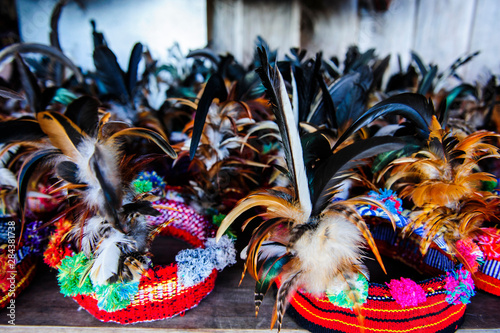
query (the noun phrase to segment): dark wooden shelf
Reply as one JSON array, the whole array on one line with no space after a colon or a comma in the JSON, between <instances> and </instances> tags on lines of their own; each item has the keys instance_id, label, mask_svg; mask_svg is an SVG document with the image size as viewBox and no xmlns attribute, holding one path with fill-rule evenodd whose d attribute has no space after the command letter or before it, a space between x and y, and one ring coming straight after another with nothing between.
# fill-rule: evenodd
<instances>
[{"instance_id":1,"label":"dark wooden shelf","mask_svg":"<svg viewBox=\"0 0 500 333\"><path fill-rule=\"evenodd\" d=\"M253 296L254 280L249 276L245 277L242 284L238 287L243 265L240 259L235 266L227 268L219 274L214 290L196 307L188 311L183 315L164 320L123 326L113 323L103 323L96 319L84 310L79 310L79 305L69 297L65 297L60 293L56 278L56 271L49 269L45 264L40 264L35 280L16 300L16 327L9 326L9 332L61 332L80 331L84 332L89 328L94 328L98 327L100 331L113 332L122 330L155 332L160 329L176 332L180 330L201 332L210 331L229 332L237 330L243 332L269 331L274 300L272 290L265 298L258 317L254 316ZM500 332L500 297L495 296L479 291L472 299L467 309L465 321L459 332ZM285 316L282 332L303 331L289 316ZM0 332L7 328L7 312L5 308L0 313ZM396 264L386 263L388 271L397 269Z\"/></svg>"}]
</instances>

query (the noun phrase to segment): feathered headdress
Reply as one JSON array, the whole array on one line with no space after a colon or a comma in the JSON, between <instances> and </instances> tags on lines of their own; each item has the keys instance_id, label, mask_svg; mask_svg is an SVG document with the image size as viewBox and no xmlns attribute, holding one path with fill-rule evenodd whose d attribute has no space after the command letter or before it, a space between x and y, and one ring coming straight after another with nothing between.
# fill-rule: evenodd
<instances>
[{"instance_id":1,"label":"feathered headdress","mask_svg":"<svg viewBox=\"0 0 500 333\"><path fill-rule=\"evenodd\" d=\"M367 277L369 273L361 261L364 245L368 244L381 264L381 260L368 227L354 208L356 204L365 203L385 209L380 203L367 197L359 197L341 201L332 201L340 183L349 176L349 170L357 164L353 160L372 156L377 153L402 147L402 142L395 138L380 137L369 141L362 141L333 153L330 149L329 141L320 133L316 133L306 141L301 141L285 85L279 71L270 67L265 51L259 49L262 66L258 70L268 95L281 135L291 186L287 188L276 187L266 191L259 191L244 198L225 218L218 232L218 237L245 212L258 207L263 209L262 213L257 213L243 224L243 228L249 226L251 221L259 218L259 224L254 230L247 248L242 255L246 257L246 267L257 282L255 293L256 312L264 295L276 279L281 279L281 286L278 291L273 322L277 319L279 328L289 299L297 288L302 288L316 294L329 290L336 291L344 290L354 301L356 309L362 304L356 282L360 276ZM328 149L318 151L319 146Z\"/></svg>"},{"instance_id":2,"label":"feathered headdress","mask_svg":"<svg viewBox=\"0 0 500 333\"><path fill-rule=\"evenodd\" d=\"M466 136L457 135L451 130L444 130L434 116L430 129L430 134L426 147L408 157L399 158L391 162L379 175L379 180L385 175L389 175L384 184L388 188L395 188L402 198L408 197L414 205L410 223L402 230L407 234L423 227L424 233L420 248L424 255L436 236L443 236L451 252L462 262L467 265L460 252L456 250L456 242L476 236L480 232L479 228L483 222L495 219L495 207L498 202L498 196L482 190L483 182L497 181L494 175L480 170L479 163L488 158L500 158L498 148L494 145L484 141L488 138L498 139L499 135L495 133L486 131L479 131Z\"/></svg>"}]
</instances>

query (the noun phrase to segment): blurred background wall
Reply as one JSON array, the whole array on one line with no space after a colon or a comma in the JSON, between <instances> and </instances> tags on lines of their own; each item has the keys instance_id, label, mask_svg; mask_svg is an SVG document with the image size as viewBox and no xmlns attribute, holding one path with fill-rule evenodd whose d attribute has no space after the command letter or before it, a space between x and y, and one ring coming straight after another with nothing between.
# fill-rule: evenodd
<instances>
[{"instance_id":1,"label":"blurred background wall","mask_svg":"<svg viewBox=\"0 0 500 333\"><path fill-rule=\"evenodd\" d=\"M485 79L490 73L500 73L500 39L495 35L500 29L500 1L496 0L191 0L114 0L108 1L81 0L69 2L63 10L60 23L60 37L63 50L78 64L84 68L92 68L92 55L90 18L96 20L98 30L102 31L121 64L125 64L132 45L139 40L148 46L156 58L162 58L175 41L179 43L182 51L203 47L208 43L218 53L231 52L240 63L248 64L253 56L256 38L259 34L266 40L272 49L278 49L282 57L292 47L300 47L308 50L311 57L320 49L325 57L337 56L342 62L349 45L357 45L362 52L374 47L379 58L390 54L392 73L398 69L398 54L404 69L410 63L410 50L416 51L427 63L437 64L442 71L459 57L475 51L482 52L475 59L459 70L466 80ZM22 40L48 43L50 13L57 0L17 0L19 30Z\"/></svg>"},{"instance_id":2,"label":"blurred background wall","mask_svg":"<svg viewBox=\"0 0 500 333\"><path fill-rule=\"evenodd\" d=\"M90 0L80 0L78 1L69 1L62 11L59 23L59 36L62 49L75 63L85 69L93 68L92 54L93 50L92 33L90 20L94 18L98 30L103 33L109 46L117 56L119 62L122 67L126 67L131 49L136 42L140 42L147 46L155 59L165 59L167 51L175 42L179 43L181 50L187 53L189 49L204 47L207 42L206 0L110 0L106 1ZM53 7L59 0L17 0L20 36L23 41L49 44L50 19Z\"/></svg>"}]
</instances>

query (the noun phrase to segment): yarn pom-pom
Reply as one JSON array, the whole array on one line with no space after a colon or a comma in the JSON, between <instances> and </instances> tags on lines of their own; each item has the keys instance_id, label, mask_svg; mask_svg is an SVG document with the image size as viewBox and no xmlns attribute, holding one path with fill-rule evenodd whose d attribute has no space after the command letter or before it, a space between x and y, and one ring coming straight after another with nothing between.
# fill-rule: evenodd
<instances>
[{"instance_id":1,"label":"yarn pom-pom","mask_svg":"<svg viewBox=\"0 0 500 333\"><path fill-rule=\"evenodd\" d=\"M75 296L79 294L88 295L93 292L93 286L88 275L82 280L83 276L87 270L89 260L87 258L83 252L77 254L72 256L67 256L61 260L57 277L61 292L66 296Z\"/></svg>"},{"instance_id":2,"label":"yarn pom-pom","mask_svg":"<svg viewBox=\"0 0 500 333\"><path fill-rule=\"evenodd\" d=\"M123 309L127 307L131 302L134 296L138 292L139 288L139 282L118 282L114 283L96 286L95 294L98 300L98 304L99 309L111 312Z\"/></svg>"},{"instance_id":3,"label":"yarn pom-pom","mask_svg":"<svg viewBox=\"0 0 500 333\"><path fill-rule=\"evenodd\" d=\"M447 296L446 299L449 304L466 304L470 303L470 297L475 296L474 283L470 272L462 267L458 269L453 271L447 272L447 275L445 279L445 288Z\"/></svg>"},{"instance_id":4,"label":"yarn pom-pom","mask_svg":"<svg viewBox=\"0 0 500 333\"><path fill-rule=\"evenodd\" d=\"M221 270L230 265L236 263L236 251L233 242L228 236L224 235L217 243L214 238L208 239L205 244L206 248L189 249L181 251L177 254L176 259L178 269L177 274L180 282L185 286L189 287L201 282L209 276L214 269Z\"/></svg>"},{"instance_id":5,"label":"yarn pom-pom","mask_svg":"<svg viewBox=\"0 0 500 333\"><path fill-rule=\"evenodd\" d=\"M426 301L426 296L425 292L422 287L412 280L407 278L402 277L400 280L392 279L390 283L386 283L390 290L391 295L400 306L404 307L411 306L415 306Z\"/></svg>"},{"instance_id":6,"label":"yarn pom-pom","mask_svg":"<svg viewBox=\"0 0 500 333\"><path fill-rule=\"evenodd\" d=\"M471 270L471 273L474 273L478 271L479 267L484 261L484 257L482 252L477 244L470 239L461 239L456 242L455 246L457 250L460 254L462 258L466 261Z\"/></svg>"},{"instance_id":7,"label":"yarn pom-pom","mask_svg":"<svg viewBox=\"0 0 500 333\"><path fill-rule=\"evenodd\" d=\"M355 298L358 302L362 304L366 302L368 295L369 284L367 279L360 273L357 278L353 289L349 290L345 289L344 285L337 290L327 290L326 294L330 302L340 307L346 308L353 309L354 305L353 297L351 297L352 292L355 294Z\"/></svg>"}]
</instances>

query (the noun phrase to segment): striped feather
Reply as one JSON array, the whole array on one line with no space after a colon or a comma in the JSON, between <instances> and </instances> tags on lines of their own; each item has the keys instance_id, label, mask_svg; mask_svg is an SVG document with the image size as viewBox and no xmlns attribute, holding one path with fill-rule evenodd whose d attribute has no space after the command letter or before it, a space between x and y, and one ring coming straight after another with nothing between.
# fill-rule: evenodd
<instances>
[{"instance_id":1,"label":"striped feather","mask_svg":"<svg viewBox=\"0 0 500 333\"><path fill-rule=\"evenodd\" d=\"M53 146L59 149L67 156L73 160L76 160L80 154L77 148L84 138L84 134L79 127L68 118L61 114L51 111L37 112L37 119L41 128L49 138Z\"/></svg>"},{"instance_id":2,"label":"striped feather","mask_svg":"<svg viewBox=\"0 0 500 333\"><path fill-rule=\"evenodd\" d=\"M144 138L149 140L153 142L160 148L169 156L174 159L177 158L177 154L171 146L166 139L159 134L151 130L143 128L127 128L119 131L113 134L108 140L115 141L124 136L135 136Z\"/></svg>"},{"instance_id":3,"label":"striped feather","mask_svg":"<svg viewBox=\"0 0 500 333\"><path fill-rule=\"evenodd\" d=\"M281 74L277 68L271 68L268 61L267 55L264 49L258 49L259 54L262 65L257 71L262 80L268 96L271 102L273 112L276 118L280 131L284 148L287 165L293 181L294 189L304 215L308 218L312 210L312 205L304 163L300 137L286 88Z\"/></svg>"}]
</instances>

